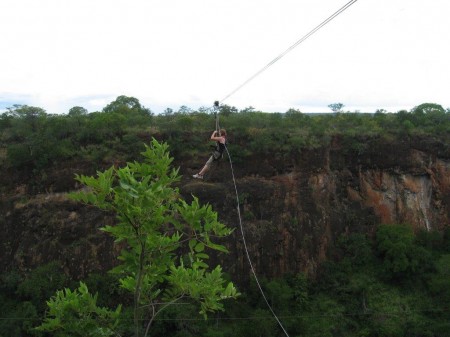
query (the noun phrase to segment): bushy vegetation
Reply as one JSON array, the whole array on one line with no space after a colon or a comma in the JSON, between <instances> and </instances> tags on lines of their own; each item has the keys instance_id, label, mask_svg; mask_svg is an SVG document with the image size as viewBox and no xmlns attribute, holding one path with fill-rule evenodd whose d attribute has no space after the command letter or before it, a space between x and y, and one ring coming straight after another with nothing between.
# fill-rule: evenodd
<instances>
[{"instance_id":1,"label":"bushy vegetation","mask_svg":"<svg viewBox=\"0 0 450 337\"><path fill-rule=\"evenodd\" d=\"M38 107L15 105L0 116L0 145L4 158L1 166L15 170L42 171L64 160L86 161L93 165L110 164L116 161L124 162L138 158L144 143L153 137L168 143L173 156L178 159L195 156L209 150L208 137L215 124L215 115L211 110L200 108L198 112L183 106L176 112L168 109L162 114L155 115L140 104L135 97L120 96L99 112L88 113L83 107L73 107L68 114L50 115ZM437 104L424 103L409 111L391 113L381 110L373 114L342 112L311 115L292 109L284 113L265 113L249 108L240 111L224 104L219 108L220 124L229 131L230 149L238 160L253 155L271 154L281 158L297 153L302 149L312 149L328 145L332 137L339 136L351 152L362 153L366 150L368 139L404 139L427 136L443 144L450 144L450 113Z\"/></svg>"},{"instance_id":2,"label":"bushy vegetation","mask_svg":"<svg viewBox=\"0 0 450 337\"><path fill-rule=\"evenodd\" d=\"M360 234L341 235L333 254L336 258L322 264L315 279L302 274L288 275L281 279L268 280L261 277L260 282L272 307L291 336L306 337L326 336L335 337L379 336L388 337L448 337L450 330L450 244L450 233L426 232L413 233L409 225L382 225L373 238ZM237 300L225 302L225 311L210 315L208 321L198 316L198 308L191 302L182 301L168 308L155 318L151 336L239 336L251 337L264 336L271 337L284 335L266 305L255 283L251 282L241 286L242 294ZM33 329L43 321L46 299L58 289L70 288L68 295L73 301L83 301L86 311L94 301L83 287L68 281L59 270L56 263L37 268L25 276L12 271L2 275L0 294L2 301L2 317L0 329L0 336L44 336L42 332ZM96 293L102 307L99 316L86 316L90 319L103 315L124 336L132 336L132 305L124 305L120 318L114 309L124 298L124 291L110 286L116 284L110 274L90 276L86 281L92 294ZM63 294L59 292L51 301L58 301ZM74 324L88 324L89 320L82 322L68 320Z\"/></svg>"}]
</instances>

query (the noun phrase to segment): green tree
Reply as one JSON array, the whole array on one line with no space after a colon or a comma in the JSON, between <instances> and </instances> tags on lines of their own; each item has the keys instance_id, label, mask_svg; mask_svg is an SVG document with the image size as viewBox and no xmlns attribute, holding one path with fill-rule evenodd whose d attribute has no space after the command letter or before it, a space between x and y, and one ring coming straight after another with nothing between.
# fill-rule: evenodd
<instances>
[{"instance_id":1,"label":"green tree","mask_svg":"<svg viewBox=\"0 0 450 337\"><path fill-rule=\"evenodd\" d=\"M143 106L141 104L137 98L122 95L117 97L114 101L110 103L104 108L103 107L103 112L115 112L122 113L126 114L132 112L142 113L147 115L151 115L151 111Z\"/></svg>"},{"instance_id":2,"label":"green tree","mask_svg":"<svg viewBox=\"0 0 450 337\"><path fill-rule=\"evenodd\" d=\"M285 116L288 121L289 121L289 126L293 127L298 129L298 126L304 126L305 121L309 118L299 110L297 109L290 108L290 109L286 111Z\"/></svg>"},{"instance_id":3,"label":"green tree","mask_svg":"<svg viewBox=\"0 0 450 337\"><path fill-rule=\"evenodd\" d=\"M340 112L345 105L342 103L331 103L333 104L329 104L328 107L334 112Z\"/></svg>"},{"instance_id":4,"label":"green tree","mask_svg":"<svg viewBox=\"0 0 450 337\"><path fill-rule=\"evenodd\" d=\"M44 109L37 107L25 105L20 105L16 104L11 107L7 108L8 112L6 113L14 117L25 118L31 119L41 117L46 115L46 113Z\"/></svg>"},{"instance_id":5,"label":"green tree","mask_svg":"<svg viewBox=\"0 0 450 337\"><path fill-rule=\"evenodd\" d=\"M179 114L189 114L193 112L193 110L187 106L184 105L180 106L180 107L177 112Z\"/></svg>"},{"instance_id":6,"label":"green tree","mask_svg":"<svg viewBox=\"0 0 450 337\"><path fill-rule=\"evenodd\" d=\"M30 301L37 309L44 309L42 305L42 301L51 296L56 289L60 289L67 283L67 276L64 274L59 266L59 262L54 261L50 263L40 266L35 269L18 285L16 293L18 295L22 298Z\"/></svg>"},{"instance_id":7,"label":"green tree","mask_svg":"<svg viewBox=\"0 0 450 337\"><path fill-rule=\"evenodd\" d=\"M238 294L232 282L225 282L220 265L211 270L205 261L209 258L205 249L227 252L226 248L212 241L212 237L224 237L233 232L218 220L217 215L209 205L201 206L196 198L189 204L181 198L177 189L170 186L179 180L178 171L170 168L172 160L167 151L169 145L158 143L154 138L150 146L146 146L146 151L142 153L145 158L143 163L133 162L119 169L113 167L103 172L99 172L97 177L78 176L75 178L90 189L72 194L73 199L97 206L101 209L116 213L118 221L116 226L106 226L101 229L113 236L117 242L125 242L125 247L118 258L122 263L111 271L118 274L121 287L130 292L133 296L134 336L146 336L155 318L162 310L180 300L189 298L199 304L201 313L206 319L207 313L223 309L222 301L228 298L236 298Z\"/></svg>"},{"instance_id":8,"label":"green tree","mask_svg":"<svg viewBox=\"0 0 450 337\"><path fill-rule=\"evenodd\" d=\"M412 113L421 113L425 114L432 113L440 113L444 114L445 113L445 109L440 105L435 103L423 103L417 106L412 109Z\"/></svg>"},{"instance_id":9,"label":"green tree","mask_svg":"<svg viewBox=\"0 0 450 337\"><path fill-rule=\"evenodd\" d=\"M8 112L6 113L8 116L12 116L15 120L15 129L18 129L20 136L26 137L30 132L34 133L40 130L47 115L44 109L37 107L25 105L14 105L13 107L7 108Z\"/></svg>"},{"instance_id":10,"label":"green tree","mask_svg":"<svg viewBox=\"0 0 450 337\"><path fill-rule=\"evenodd\" d=\"M219 110L220 114L224 116L228 116L230 115L238 112L238 110L236 107L227 105L225 104L221 104L219 108Z\"/></svg>"},{"instance_id":11,"label":"green tree","mask_svg":"<svg viewBox=\"0 0 450 337\"><path fill-rule=\"evenodd\" d=\"M450 254L445 254L440 257L438 261L435 262L437 271L429 281L429 286L432 293L437 296L439 300L443 302L448 307L450 304Z\"/></svg>"},{"instance_id":12,"label":"green tree","mask_svg":"<svg viewBox=\"0 0 450 337\"><path fill-rule=\"evenodd\" d=\"M408 302L407 297L403 295L400 291L393 287L386 286L381 284L375 284L367 296L367 309L365 313L367 316L367 324L374 336L384 336L401 337L405 336L409 326L413 325L417 319L417 314Z\"/></svg>"},{"instance_id":13,"label":"green tree","mask_svg":"<svg viewBox=\"0 0 450 337\"><path fill-rule=\"evenodd\" d=\"M69 116L77 116L86 115L88 112L88 110L83 107L79 106L75 106L71 108L68 113Z\"/></svg>"},{"instance_id":14,"label":"green tree","mask_svg":"<svg viewBox=\"0 0 450 337\"><path fill-rule=\"evenodd\" d=\"M166 108L163 113L164 116L169 116L173 114L174 112L172 108Z\"/></svg>"},{"instance_id":15,"label":"green tree","mask_svg":"<svg viewBox=\"0 0 450 337\"><path fill-rule=\"evenodd\" d=\"M240 113L248 113L255 112L255 108L252 106L250 106L245 108L241 110L240 109Z\"/></svg>"},{"instance_id":16,"label":"green tree","mask_svg":"<svg viewBox=\"0 0 450 337\"><path fill-rule=\"evenodd\" d=\"M11 128L11 121L14 118L6 113L2 113L0 116L0 131L2 131L1 138L0 136L0 141L2 141L6 139L5 135L3 133L5 132L3 131Z\"/></svg>"},{"instance_id":17,"label":"green tree","mask_svg":"<svg viewBox=\"0 0 450 337\"><path fill-rule=\"evenodd\" d=\"M299 323L302 327L304 331L303 331L302 335L309 336L321 336L325 337L344 336L342 332L346 330L345 307L329 296L321 294L317 294L311 302L310 314L302 318Z\"/></svg>"},{"instance_id":18,"label":"green tree","mask_svg":"<svg viewBox=\"0 0 450 337\"><path fill-rule=\"evenodd\" d=\"M377 232L376 239L377 251L382 260L382 265L383 275L388 279L402 281L407 281L412 275L417 276L422 274L432 268L432 256L427 250L419 246L415 242L415 237L411 226L405 225L381 225Z\"/></svg>"},{"instance_id":19,"label":"green tree","mask_svg":"<svg viewBox=\"0 0 450 337\"><path fill-rule=\"evenodd\" d=\"M302 112L298 109L293 108L289 108L286 112L286 114L285 112L286 116L301 114Z\"/></svg>"}]
</instances>

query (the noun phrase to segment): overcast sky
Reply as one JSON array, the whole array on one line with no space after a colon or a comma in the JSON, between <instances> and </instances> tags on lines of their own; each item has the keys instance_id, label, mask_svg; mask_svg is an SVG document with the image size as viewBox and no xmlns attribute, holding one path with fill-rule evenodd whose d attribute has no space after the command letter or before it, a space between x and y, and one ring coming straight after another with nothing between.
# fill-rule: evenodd
<instances>
[{"instance_id":1,"label":"overcast sky","mask_svg":"<svg viewBox=\"0 0 450 337\"><path fill-rule=\"evenodd\" d=\"M299 39L349 1L347 0L77 0L0 0L0 110L15 104L27 104L42 107L49 113L67 113L72 106L83 106L91 112L100 110L119 95L133 96L156 114L169 107L176 110L183 105L194 109L211 106L215 100L221 100ZM377 108L395 112L402 109L409 110L424 102L441 104L445 108L450 108L450 19L450 0L359 0L323 28L223 102L241 109L250 106L265 112L284 112L291 108L307 112L327 112L329 103L342 102L349 111L374 112Z\"/></svg>"}]
</instances>

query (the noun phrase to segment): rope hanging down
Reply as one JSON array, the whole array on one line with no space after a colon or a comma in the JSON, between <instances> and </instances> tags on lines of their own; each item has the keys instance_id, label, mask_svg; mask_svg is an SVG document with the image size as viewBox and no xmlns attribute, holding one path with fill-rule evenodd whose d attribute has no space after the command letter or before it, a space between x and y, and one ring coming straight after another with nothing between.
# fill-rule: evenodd
<instances>
[{"instance_id":1,"label":"rope hanging down","mask_svg":"<svg viewBox=\"0 0 450 337\"><path fill-rule=\"evenodd\" d=\"M236 196L237 210L240 228L241 234L243 241L247 259L249 263L251 270L261 294L267 306L286 336L286 337L290 337L280 320L272 308L263 290L256 273L252 263L246 242L240 209L240 203L239 198L236 181L233 168L231 156L225 143L225 149L227 153L230 165L233 182ZM216 124L216 128L220 133L219 115L218 111L219 105L219 101L214 102Z\"/></svg>"},{"instance_id":2,"label":"rope hanging down","mask_svg":"<svg viewBox=\"0 0 450 337\"><path fill-rule=\"evenodd\" d=\"M290 337L286 330L272 308L265 294L259 281L251 260L246 242L244 232L241 215L240 210L240 204L237 187L235 178L234 173L231 157L229 152L227 146L224 147L226 151L229 159L231 170L233 182L235 190L237 205L237 210L240 228L246 254L251 270L262 296L270 311L276 320L278 324L283 331L286 336Z\"/></svg>"},{"instance_id":3,"label":"rope hanging down","mask_svg":"<svg viewBox=\"0 0 450 337\"><path fill-rule=\"evenodd\" d=\"M221 136L220 132L219 117L219 101L215 101L214 104L214 111L216 122L216 131L218 132L219 136Z\"/></svg>"},{"instance_id":4,"label":"rope hanging down","mask_svg":"<svg viewBox=\"0 0 450 337\"><path fill-rule=\"evenodd\" d=\"M271 61L265 66L249 78L239 86L230 93L223 98L220 102L224 101L234 94L243 87L266 70L280 59L291 51L300 44L319 30L324 26L335 18L352 5L358 0L350 0L350 1L326 19L321 23L300 39Z\"/></svg>"},{"instance_id":5,"label":"rope hanging down","mask_svg":"<svg viewBox=\"0 0 450 337\"><path fill-rule=\"evenodd\" d=\"M237 210L240 228L241 234L243 241L247 259L249 263L251 270L261 294L267 306L286 336L286 337L290 337L283 325L269 303L260 283L252 263L246 242L240 209L240 203L234 171L232 163L231 156L225 143L225 149L227 153L230 165L233 182L236 196ZM219 102L215 100L214 104L214 108L216 123L216 129L220 133L219 115L218 111L219 107Z\"/></svg>"}]
</instances>

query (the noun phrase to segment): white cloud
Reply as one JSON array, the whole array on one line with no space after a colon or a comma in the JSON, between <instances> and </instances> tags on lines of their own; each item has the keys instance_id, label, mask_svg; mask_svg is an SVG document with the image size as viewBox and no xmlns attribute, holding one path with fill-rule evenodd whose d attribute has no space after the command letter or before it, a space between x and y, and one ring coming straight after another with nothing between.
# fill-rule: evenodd
<instances>
[{"instance_id":1,"label":"white cloud","mask_svg":"<svg viewBox=\"0 0 450 337\"><path fill-rule=\"evenodd\" d=\"M0 45L4 48L0 54L0 96L17 97L25 95L30 98L29 104L38 105L50 112L66 112L74 102L91 110L99 110L116 96L124 94L136 97L146 106L159 113L165 107L177 108L183 104L192 107L207 106L224 97L346 2L333 0L264 0L256 1L218 0L213 2L205 0L132 0L61 1L57 0L4 0L0 5ZM391 0L383 3L373 0L361 0L232 96L225 103L243 108L251 105L263 111L285 111L290 108L328 110L327 105L339 101L351 109L366 110L387 107L407 109L426 101L450 106L450 101L446 91L446 82L450 74L447 58L449 48L447 36L450 28L446 15L450 8L447 0L434 0L432 4L417 0Z\"/></svg>"}]
</instances>

